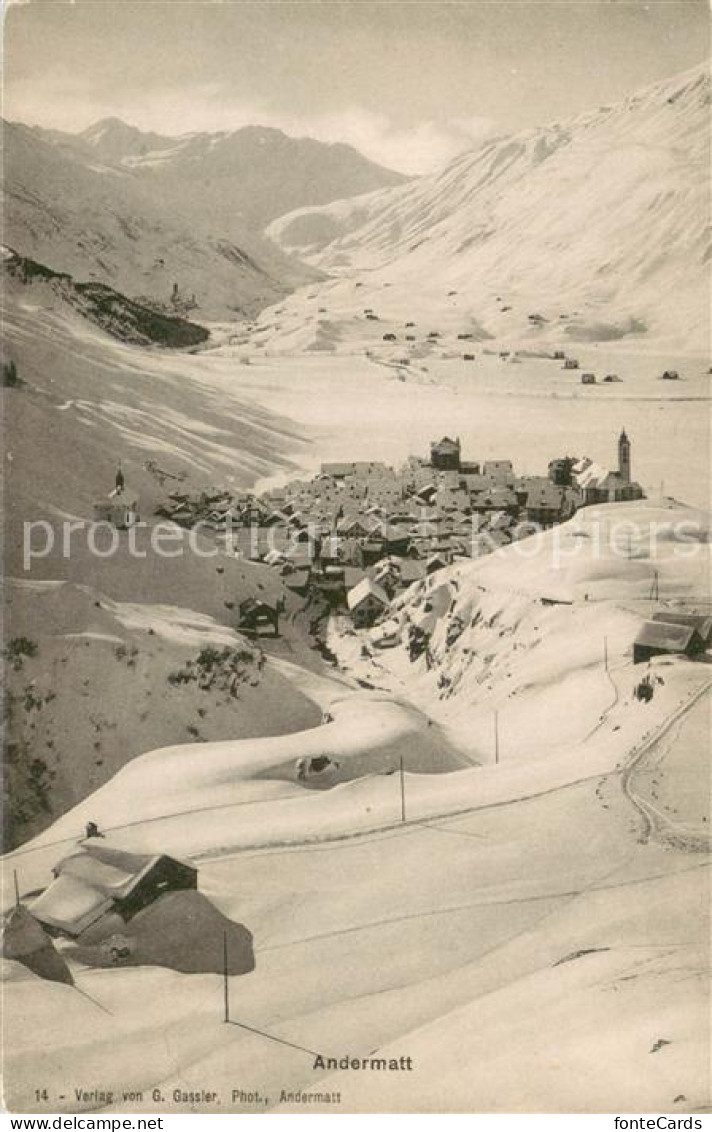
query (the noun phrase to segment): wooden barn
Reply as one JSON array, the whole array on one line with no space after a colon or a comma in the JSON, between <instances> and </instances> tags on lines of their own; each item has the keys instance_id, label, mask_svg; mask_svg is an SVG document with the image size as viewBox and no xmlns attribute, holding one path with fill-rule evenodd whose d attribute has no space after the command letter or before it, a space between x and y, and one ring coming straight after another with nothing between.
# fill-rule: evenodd
<instances>
[{"instance_id":1,"label":"wooden barn","mask_svg":"<svg viewBox=\"0 0 712 1132\"><path fill-rule=\"evenodd\" d=\"M644 623L634 643L633 650L634 664L642 663L656 656L667 655L683 655L689 657L697 656L705 651L705 644L697 629L692 626L653 620Z\"/></svg>"},{"instance_id":2,"label":"wooden barn","mask_svg":"<svg viewBox=\"0 0 712 1132\"><path fill-rule=\"evenodd\" d=\"M279 616L280 610L277 604L270 603L264 600L251 597L240 602L238 609L238 631L258 635L265 629L271 628L275 637L279 636Z\"/></svg>"},{"instance_id":3,"label":"wooden barn","mask_svg":"<svg viewBox=\"0 0 712 1132\"><path fill-rule=\"evenodd\" d=\"M372 625L381 614L388 608L389 599L383 588L369 578L364 578L359 584L347 593L347 604L354 626L358 628L364 628Z\"/></svg>"},{"instance_id":4,"label":"wooden barn","mask_svg":"<svg viewBox=\"0 0 712 1132\"><path fill-rule=\"evenodd\" d=\"M652 621L661 623L681 625L695 629L701 638L706 650L712 643L712 616L696 613L687 613L682 611L668 610L663 610L653 614Z\"/></svg>"},{"instance_id":5,"label":"wooden barn","mask_svg":"<svg viewBox=\"0 0 712 1132\"><path fill-rule=\"evenodd\" d=\"M197 869L192 865L167 855L143 855L102 846L86 845L63 859L53 868L54 880L30 906L31 915L52 935L64 935L75 938L105 915L116 912L125 922L166 892L197 888Z\"/></svg>"}]
</instances>

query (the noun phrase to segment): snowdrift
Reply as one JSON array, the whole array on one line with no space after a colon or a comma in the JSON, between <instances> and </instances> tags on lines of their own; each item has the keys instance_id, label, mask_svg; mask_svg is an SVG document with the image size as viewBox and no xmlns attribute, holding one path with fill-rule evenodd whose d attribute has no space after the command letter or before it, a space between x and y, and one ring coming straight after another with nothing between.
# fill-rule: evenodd
<instances>
[{"instance_id":1,"label":"snowdrift","mask_svg":"<svg viewBox=\"0 0 712 1132\"><path fill-rule=\"evenodd\" d=\"M117 915L105 917L97 927L83 934L80 942L63 948L66 958L90 967L158 966L189 974L202 973L223 974L226 954L228 975L247 974L255 968L251 933L244 925L234 922L220 913L205 896L198 892L175 892L166 894L139 912L127 924Z\"/></svg>"}]
</instances>

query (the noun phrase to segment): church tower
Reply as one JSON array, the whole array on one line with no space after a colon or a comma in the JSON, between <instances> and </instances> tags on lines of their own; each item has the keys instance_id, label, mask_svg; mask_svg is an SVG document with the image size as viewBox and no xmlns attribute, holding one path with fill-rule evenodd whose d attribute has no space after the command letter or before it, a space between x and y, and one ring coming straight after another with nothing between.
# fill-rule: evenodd
<instances>
[{"instance_id":1,"label":"church tower","mask_svg":"<svg viewBox=\"0 0 712 1132\"><path fill-rule=\"evenodd\" d=\"M623 428L618 441L618 469L619 475L623 482L627 484L631 484L631 446L630 441L624 429Z\"/></svg>"}]
</instances>

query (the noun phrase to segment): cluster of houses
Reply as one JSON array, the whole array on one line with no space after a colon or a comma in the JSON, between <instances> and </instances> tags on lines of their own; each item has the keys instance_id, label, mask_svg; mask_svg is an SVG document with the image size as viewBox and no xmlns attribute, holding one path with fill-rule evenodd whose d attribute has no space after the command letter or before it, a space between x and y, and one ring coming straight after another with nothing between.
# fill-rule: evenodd
<instances>
[{"instance_id":1,"label":"cluster of houses","mask_svg":"<svg viewBox=\"0 0 712 1132\"><path fill-rule=\"evenodd\" d=\"M333 604L347 606L356 624L372 623L400 590L457 559L482 556L530 533L567 520L580 507L591 503L642 498L642 488L631 480L630 442L624 431L619 438L617 471L607 471L587 459L564 457L551 461L547 476L518 475L510 460L489 460L479 463L462 459L460 438L444 437L432 443L428 457L410 457L398 471L379 461L325 462L315 477L296 480L260 495L207 492L196 498L182 492L172 493L159 513L185 526L206 525L237 555L278 569L287 587L300 595L316 589Z\"/></svg>"}]
</instances>

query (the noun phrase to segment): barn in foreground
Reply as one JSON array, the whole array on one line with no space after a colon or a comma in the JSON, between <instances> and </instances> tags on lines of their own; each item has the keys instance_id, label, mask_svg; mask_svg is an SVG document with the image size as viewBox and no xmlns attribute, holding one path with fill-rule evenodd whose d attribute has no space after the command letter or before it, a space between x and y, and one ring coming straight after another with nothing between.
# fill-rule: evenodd
<instances>
[{"instance_id":1,"label":"barn in foreground","mask_svg":"<svg viewBox=\"0 0 712 1132\"><path fill-rule=\"evenodd\" d=\"M633 645L633 659L635 664L642 663L658 656L675 655L693 658L705 652L705 643L699 632L694 626L653 620L644 622Z\"/></svg>"},{"instance_id":2,"label":"barn in foreground","mask_svg":"<svg viewBox=\"0 0 712 1132\"><path fill-rule=\"evenodd\" d=\"M117 913L125 923L139 911L167 892L197 888L197 870L193 865L167 855L148 856L102 846L87 845L58 862L53 869L54 880L29 907L32 916L52 935L63 935L74 938L108 914Z\"/></svg>"}]
</instances>

